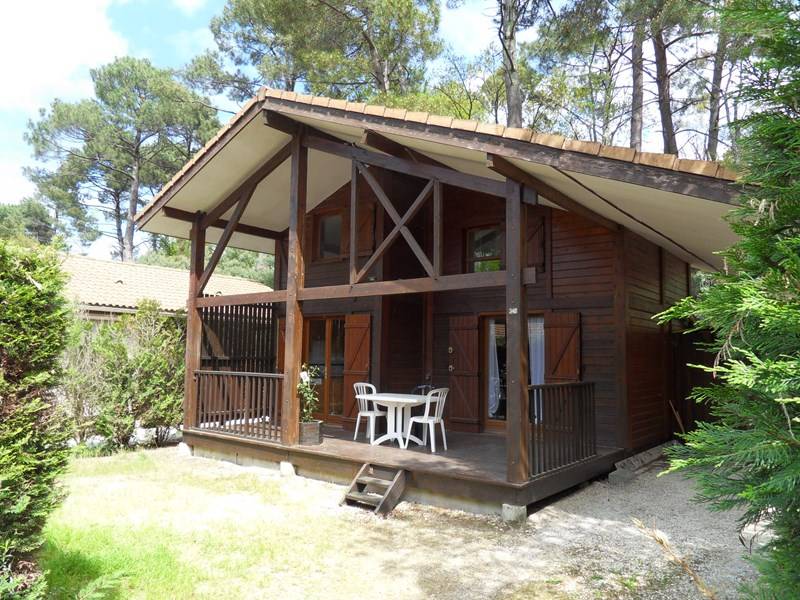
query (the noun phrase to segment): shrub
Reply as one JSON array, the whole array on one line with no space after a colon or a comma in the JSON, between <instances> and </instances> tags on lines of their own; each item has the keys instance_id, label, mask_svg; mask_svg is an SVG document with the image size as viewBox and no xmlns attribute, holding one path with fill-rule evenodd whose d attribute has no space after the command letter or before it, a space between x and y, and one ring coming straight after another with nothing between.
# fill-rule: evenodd
<instances>
[{"instance_id":1,"label":"shrub","mask_svg":"<svg viewBox=\"0 0 800 600\"><path fill-rule=\"evenodd\" d=\"M79 444L83 443L95 432L94 428L97 409L95 398L97 385L96 357L93 350L94 334L92 323L83 319L79 313L70 326L67 346L62 356L63 378L59 389L60 393L59 408L71 426L73 436Z\"/></svg>"},{"instance_id":2,"label":"shrub","mask_svg":"<svg viewBox=\"0 0 800 600\"><path fill-rule=\"evenodd\" d=\"M182 406L184 394L185 320L182 316L161 316L157 302L144 302L131 320L133 381L139 420L142 427L156 429L155 442L158 447L166 442L170 428L178 425L182 420Z\"/></svg>"},{"instance_id":3,"label":"shrub","mask_svg":"<svg viewBox=\"0 0 800 600\"><path fill-rule=\"evenodd\" d=\"M166 440L169 429L179 424L182 416L184 365L183 317L163 316L157 303L152 301L142 301L136 314L123 316L115 322L104 324L96 335L93 345L98 374L95 381L97 408L96 431L118 447L127 446L136 426L156 429L155 443L161 446Z\"/></svg>"},{"instance_id":4,"label":"shrub","mask_svg":"<svg viewBox=\"0 0 800 600\"><path fill-rule=\"evenodd\" d=\"M33 597L42 593L43 582L38 578L30 558L41 543L41 530L48 516L63 496L56 479L66 466L68 458L67 440L68 432L56 415L52 390L60 377L59 358L65 346L70 311L62 294L64 282L57 254L52 250L36 247L22 248L0 240L0 587L3 597Z\"/></svg>"}]
</instances>

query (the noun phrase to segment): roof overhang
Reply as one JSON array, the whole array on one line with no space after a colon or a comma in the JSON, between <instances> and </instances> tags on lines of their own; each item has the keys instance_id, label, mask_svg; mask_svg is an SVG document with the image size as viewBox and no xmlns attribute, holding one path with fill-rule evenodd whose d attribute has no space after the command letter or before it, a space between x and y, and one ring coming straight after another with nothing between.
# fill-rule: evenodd
<instances>
[{"instance_id":1,"label":"roof overhang","mask_svg":"<svg viewBox=\"0 0 800 600\"><path fill-rule=\"evenodd\" d=\"M499 156L592 212L629 229L701 269L720 268L721 260L715 253L737 240L723 218L734 205L740 190L726 170L713 162L680 160L670 155L637 153L630 149L569 140L557 136L535 135L530 131L368 106L267 90L243 108L154 199L137 218L137 226L146 231L188 239L191 225L187 216L199 211L208 213L286 146L292 136L266 122L265 111L299 122L350 145L375 150L365 143L367 132L374 132L463 173L503 182L503 176L491 169L486 157ZM288 226L289 212L290 160L277 167L257 185L230 246L273 253L275 241L259 233L284 231ZM351 164L349 159L310 148L308 162L308 211L350 180ZM217 242L222 232L221 227L210 227L206 235L207 242ZM540 194L541 203L556 206L545 195Z\"/></svg>"}]
</instances>

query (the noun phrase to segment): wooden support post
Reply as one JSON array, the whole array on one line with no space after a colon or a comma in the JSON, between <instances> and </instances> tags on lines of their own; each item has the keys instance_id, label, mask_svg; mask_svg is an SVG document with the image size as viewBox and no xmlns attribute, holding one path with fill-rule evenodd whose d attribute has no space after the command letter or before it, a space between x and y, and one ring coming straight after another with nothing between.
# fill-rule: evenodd
<instances>
[{"instance_id":1,"label":"wooden support post","mask_svg":"<svg viewBox=\"0 0 800 600\"><path fill-rule=\"evenodd\" d=\"M202 225L204 213L196 212L190 234L190 272L189 293L187 301L187 319L185 367L184 429L196 426L197 408L197 383L195 379L195 371L201 368L202 326L202 320L200 311L197 305L198 285L204 269L205 253L205 230Z\"/></svg>"},{"instance_id":2,"label":"wooden support post","mask_svg":"<svg viewBox=\"0 0 800 600\"><path fill-rule=\"evenodd\" d=\"M527 213L527 205L523 202L522 185L507 178L506 217L506 325L507 347L507 411L506 424L507 478L509 482L520 483L527 481L530 476L530 431L528 389L528 357L527 306L523 275Z\"/></svg>"},{"instance_id":3,"label":"wooden support post","mask_svg":"<svg viewBox=\"0 0 800 600\"><path fill-rule=\"evenodd\" d=\"M433 193L433 263L434 277L439 277L442 275L443 253L443 224L442 187L442 183L435 179Z\"/></svg>"},{"instance_id":4,"label":"wooden support post","mask_svg":"<svg viewBox=\"0 0 800 600\"><path fill-rule=\"evenodd\" d=\"M350 284L356 284L358 247L358 224L357 201L357 189L358 169L356 161L353 159L351 167L351 176L350 219L349 252L349 280Z\"/></svg>"},{"instance_id":5,"label":"wooden support post","mask_svg":"<svg viewBox=\"0 0 800 600\"><path fill-rule=\"evenodd\" d=\"M299 440L299 400L297 394L297 387L302 356L302 343L303 315L298 293L304 286L305 271L303 249L303 235L305 228L307 177L307 148L301 144L301 135L296 135L291 142L291 153L290 208L286 289L286 325L281 423L283 444L296 445Z\"/></svg>"}]
</instances>

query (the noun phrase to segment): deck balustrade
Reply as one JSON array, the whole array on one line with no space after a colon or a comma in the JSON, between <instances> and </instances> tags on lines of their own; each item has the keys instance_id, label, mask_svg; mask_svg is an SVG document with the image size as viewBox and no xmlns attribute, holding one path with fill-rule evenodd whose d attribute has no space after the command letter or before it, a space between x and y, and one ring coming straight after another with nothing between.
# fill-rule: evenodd
<instances>
[{"instance_id":1,"label":"deck balustrade","mask_svg":"<svg viewBox=\"0 0 800 600\"><path fill-rule=\"evenodd\" d=\"M595 425L595 406L594 383L588 382L534 385L529 387L531 434L531 477L536 477L586 459L595 456L597 452Z\"/></svg>"},{"instance_id":2,"label":"deck balustrade","mask_svg":"<svg viewBox=\"0 0 800 600\"><path fill-rule=\"evenodd\" d=\"M283 374L203 370L195 370L197 382L197 412L194 427L204 430L233 434L244 437L281 442L280 409L280 390L283 379Z\"/></svg>"}]
</instances>

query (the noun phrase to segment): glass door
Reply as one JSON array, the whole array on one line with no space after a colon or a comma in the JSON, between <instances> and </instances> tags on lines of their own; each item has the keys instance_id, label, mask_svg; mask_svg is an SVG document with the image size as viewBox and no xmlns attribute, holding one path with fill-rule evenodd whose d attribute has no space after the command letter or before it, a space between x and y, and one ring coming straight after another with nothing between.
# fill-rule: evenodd
<instances>
[{"instance_id":1,"label":"glass door","mask_svg":"<svg viewBox=\"0 0 800 600\"><path fill-rule=\"evenodd\" d=\"M339 422L343 413L344 385L344 318L338 317L314 317L306 320L306 340L304 352L304 362L317 369L317 375L313 382L317 387L320 399L319 411L316 417L327 422Z\"/></svg>"},{"instance_id":2,"label":"glass door","mask_svg":"<svg viewBox=\"0 0 800 600\"><path fill-rule=\"evenodd\" d=\"M485 383L484 389L485 405L485 423L487 429L504 429L506 417L507 382L506 323L504 317L486 317L484 329ZM528 317L529 385L544 383L544 322L542 316L537 315ZM532 401L534 416L539 408L535 397Z\"/></svg>"}]
</instances>

